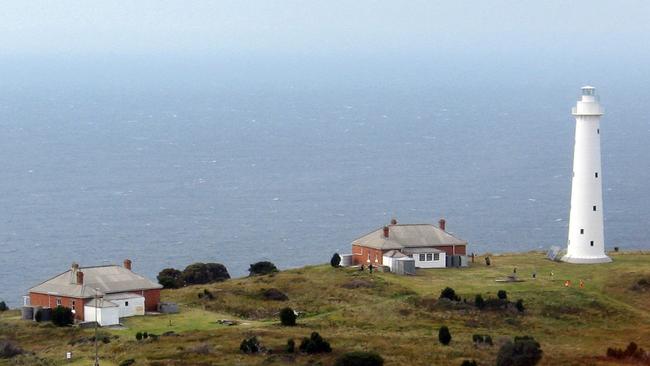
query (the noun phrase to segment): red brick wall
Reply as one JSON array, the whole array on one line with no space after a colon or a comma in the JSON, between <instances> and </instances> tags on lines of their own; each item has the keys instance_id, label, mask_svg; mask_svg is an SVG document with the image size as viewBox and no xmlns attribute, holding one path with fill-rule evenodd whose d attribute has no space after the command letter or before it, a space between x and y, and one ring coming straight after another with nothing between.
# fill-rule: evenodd
<instances>
[{"instance_id":1,"label":"red brick wall","mask_svg":"<svg viewBox=\"0 0 650 366\"><path fill-rule=\"evenodd\" d=\"M434 246L434 248L439 250L443 251L449 256L454 254L454 250L453 245L443 245L441 246Z\"/></svg>"},{"instance_id":2,"label":"red brick wall","mask_svg":"<svg viewBox=\"0 0 650 366\"><path fill-rule=\"evenodd\" d=\"M160 302L160 295L161 289L151 289L149 290L141 290L131 291L129 292L139 294L145 298L145 311L157 312L157 307Z\"/></svg>"},{"instance_id":3,"label":"red brick wall","mask_svg":"<svg viewBox=\"0 0 650 366\"><path fill-rule=\"evenodd\" d=\"M458 245L454 247L456 248L455 249L456 255L466 255L466 246L464 245Z\"/></svg>"},{"instance_id":4,"label":"red brick wall","mask_svg":"<svg viewBox=\"0 0 650 366\"><path fill-rule=\"evenodd\" d=\"M364 264L383 265L383 250L377 249L355 245L353 245L352 248L353 260L353 264L358 265ZM370 255L370 264L368 261L368 255ZM378 260L375 262L375 258Z\"/></svg>"},{"instance_id":5,"label":"red brick wall","mask_svg":"<svg viewBox=\"0 0 650 366\"><path fill-rule=\"evenodd\" d=\"M61 306L67 307L75 310L75 318L82 321L84 320L84 305L85 301L82 299L66 297L36 293L30 293L30 302L32 306L37 306L53 308L57 307L57 299L61 299ZM72 302L74 301L74 308Z\"/></svg>"}]
</instances>

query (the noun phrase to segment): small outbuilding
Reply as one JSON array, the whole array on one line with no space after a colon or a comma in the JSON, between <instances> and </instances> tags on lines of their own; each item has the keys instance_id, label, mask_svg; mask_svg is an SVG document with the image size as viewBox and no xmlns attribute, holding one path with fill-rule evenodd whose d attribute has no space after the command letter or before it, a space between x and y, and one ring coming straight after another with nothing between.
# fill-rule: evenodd
<instances>
[{"instance_id":1,"label":"small outbuilding","mask_svg":"<svg viewBox=\"0 0 650 366\"><path fill-rule=\"evenodd\" d=\"M105 326L118 325L120 316L119 314L120 310L118 305L110 301L100 298L98 299L93 299L87 302L84 306L84 318L86 322L97 322L99 326Z\"/></svg>"}]
</instances>

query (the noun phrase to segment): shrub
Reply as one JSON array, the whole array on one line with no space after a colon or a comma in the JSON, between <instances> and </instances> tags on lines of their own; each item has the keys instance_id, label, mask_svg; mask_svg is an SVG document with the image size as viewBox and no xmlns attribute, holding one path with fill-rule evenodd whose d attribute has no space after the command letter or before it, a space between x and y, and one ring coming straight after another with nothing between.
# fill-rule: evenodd
<instances>
[{"instance_id":1,"label":"shrub","mask_svg":"<svg viewBox=\"0 0 650 366\"><path fill-rule=\"evenodd\" d=\"M20 347L13 343L9 341L0 341L0 358L10 358L14 357L23 353L23 351Z\"/></svg>"},{"instance_id":2,"label":"shrub","mask_svg":"<svg viewBox=\"0 0 650 366\"><path fill-rule=\"evenodd\" d=\"M213 300L214 298L214 296L210 290L204 289L203 292L199 292L198 294L198 298L201 299Z\"/></svg>"},{"instance_id":3,"label":"shrub","mask_svg":"<svg viewBox=\"0 0 650 366\"><path fill-rule=\"evenodd\" d=\"M142 333L142 338L144 339L148 339L149 337L148 331L147 333L146 331Z\"/></svg>"},{"instance_id":4,"label":"shrub","mask_svg":"<svg viewBox=\"0 0 650 366\"><path fill-rule=\"evenodd\" d=\"M447 326L442 326L439 331L439 335L438 336L440 343L444 345L448 345L450 342L452 338L451 334Z\"/></svg>"},{"instance_id":5,"label":"shrub","mask_svg":"<svg viewBox=\"0 0 650 366\"><path fill-rule=\"evenodd\" d=\"M281 310L279 314L281 323L281 324L285 326L295 326L296 324L296 319L297 317L293 309L289 308L290 307L286 307L282 309Z\"/></svg>"},{"instance_id":6,"label":"shrub","mask_svg":"<svg viewBox=\"0 0 650 366\"><path fill-rule=\"evenodd\" d=\"M166 268L159 272L157 278L158 282L164 287L162 288L174 289L179 288L184 286L184 282L182 278L182 271L172 268Z\"/></svg>"},{"instance_id":7,"label":"shrub","mask_svg":"<svg viewBox=\"0 0 650 366\"><path fill-rule=\"evenodd\" d=\"M204 284L212 282L219 282L231 278L225 266L218 263L195 263L186 267L182 272L181 277L185 284L189 285L198 284Z\"/></svg>"},{"instance_id":8,"label":"shrub","mask_svg":"<svg viewBox=\"0 0 650 366\"><path fill-rule=\"evenodd\" d=\"M484 344L493 345L493 343L492 339L490 335L486 335L474 334L472 337L472 339L475 344L475 345Z\"/></svg>"},{"instance_id":9,"label":"shrub","mask_svg":"<svg viewBox=\"0 0 650 366\"><path fill-rule=\"evenodd\" d=\"M190 349L193 353L205 355L212 353L213 349L211 345L207 343L202 343L200 344L195 346Z\"/></svg>"},{"instance_id":10,"label":"shrub","mask_svg":"<svg viewBox=\"0 0 650 366\"><path fill-rule=\"evenodd\" d=\"M247 338L242 341L240 345L240 350L244 353L249 354L253 354L258 353L262 351L262 347L260 343L254 335L253 337Z\"/></svg>"},{"instance_id":11,"label":"shrub","mask_svg":"<svg viewBox=\"0 0 650 366\"><path fill-rule=\"evenodd\" d=\"M501 347L497 355L496 366L534 366L541 360L543 352L540 347L540 344L531 337L526 336L524 337L515 337L514 342L509 341Z\"/></svg>"},{"instance_id":12,"label":"shrub","mask_svg":"<svg viewBox=\"0 0 650 366\"><path fill-rule=\"evenodd\" d=\"M645 358L650 359L650 355L646 355L646 353L643 349L638 347L638 345L634 342L630 342L625 350L617 348L607 348L607 357L611 358L620 359L632 358L635 359L643 359Z\"/></svg>"},{"instance_id":13,"label":"shrub","mask_svg":"<svg viewBox=\"0 0 650 366\"><path fill-rule=\"evenodd\" d=\"M321 353L328 353L332 351L330 344L321 337L317 332L313 332L309 338L304 338L300 344L299 348L302 352L310 354Z\"/></svg>"},{"instance_id":14,"label":"shrub","mask_svg":"<svg viewBox=\"0 0 650 366\"><path fill-rule=\"evenodd\" d=\"M74 315L71 309L66 307L58 306L52 310L52 322L57 326L62 327L67 326L73 324L74 320Z\"/></svg>"},{"instance_id":15,"label":"shrub","mask_svg":"<svg viewBox=\"0 0 650 366\"><path fill-rule=\"evenodd\" d=\"M250 265L249 272L250 276L260 275L264 275L273 273L278 272L278 270L276 266L272 263L268 261L261 261Z\"/></svg>"},{"instance_id":16,"label":"shrub","mask_svg":"<svg viewBox=\"0 0 650 366\"><path fill-rule=\"evenodd\" d=\"M383 358L378 354L374 352L367 352L358 351L354 352L350 352L343 355L338 358L335 363L335 366L383 366L384 362Z\"/></svg>"},{"instance_id":17,"label":"shrub","mask_svg":"<svg viewBox=\"0 0 650 366\"><path fill-rule=\"evenodd\" d=\"M499 290L497 293L497 297L501 300L506 300L507 298L507 294L505 290Z\"/></svg>"},{"instance_id":18,"label":"shrub","mask_svg":"<svg viewBox=\"0 0 650 366\"><path fill-rule=\"evenodd\" d=\"M135 364L135 359L126 359L119 363L119 366L130 366Z\"/></svg>"},{"instance_id":19,"label":"shrub","mask_svg":"<svg viewBox=\"0 0 650 366\"><path fill-rule=\"evenodd\" d=\"M334 253L330 261L331 266L337 268L340 266L341 258L339 254L338 253Z\"/></svg>"},{"instance_id":20,"label":"shrub","mask_svg":"<svg viewBox=\"0 0 650 366\"><path fill-rule=\"evenodd\" d=\"M439 298L446 298L452 301L460 301L460 298L457 294L456 296L455 290L449 287L445 287L441 292L441 294Z\"/></svg>"},{"instance_id":21,"label":"shrub","mask_svg":"<svg viewBox=\"0 0 650 366\"><path fill-rule=\"evenodd\" d=\"M137 332L135 336L136 340L139 341L143 339L143 335L142 332Z\"/></svg>"},{"instance_id":22,"label":"shrub","mask_svg":"<svg viewBox=\"0 0 650 366\"><path fill-rule=\"evenodd\" d=\"M271 289L266 289L262 290L262 296L267 300L282 301L286 301L288 300L288 296L286 294L275 288L269 288Z\"/></svg>"},{"instance_id":23,"label":"shrub","mask_svg":"<svg viewBox=\"0 0 650 366\"><path fill-rule=\"evenodd\" d=\"M461 364L461 366L478 366L477 362L474 360L464 360Z\"/></svg>"},{"instance_id":24,"label":"shrub","mask_svg":"<svg viewBox=\"0 0 650 366\"><path fill-rule=\"evenodd\" d=\"M522 299L518 299L515 305L516 309L520 312L524 312L525 308L523 304L523 300Z\"/></svg>"},{"instance_id":25,"label":"shrub","mask_svg":"<svg viewBox=\"0 0 650 366\"><path fill-rule=\"evenodd\" d=\"M9 310L9 309L5 302L4 301L0 301L0 312L3 312Z\"/></svg>"},{"instance_id":26,"label":"shrub","mask_svg":"<svg viewBox=\"0 0 650 366\"><path fill-rule=\"evenodd\" d=\"M484 309L485 307L485 301L481 295L479 294L478 293L475 297L475 306L479 309Z\"/></svg>"},{"instance_id":27,"label":"shrub","mask_svg":"<svg viewBox=\"0 0 650 366\"><path fill-rule=\"evenodd\" d=\"M287 353L294 353L295 351L295 341L292 339L288 339L286 349L285 349Z\"/></svg>"}]
</instances>

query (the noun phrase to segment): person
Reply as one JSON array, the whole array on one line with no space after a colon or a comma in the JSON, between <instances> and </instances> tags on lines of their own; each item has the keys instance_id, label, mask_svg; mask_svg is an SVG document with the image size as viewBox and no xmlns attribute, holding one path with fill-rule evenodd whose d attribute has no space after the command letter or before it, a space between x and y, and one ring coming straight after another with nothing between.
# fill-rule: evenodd
<instances>
[{"instance_id":1,"label":"person","mask_svg":"<svg viewBox=\"0 0 650 366\"><path fill-rule=\"evenodd\" d=\"M516 275L517 271L517 268L515 267L514 266L513 273L514 274Z\"/></svg>"},{"instance_id":2,"label":"person","mask_svg":"<svg viewBox=\"0 0 650 366\"><path fill-rule=\"evenodd\" d=\"M491 262L490 257L486 257L485 260L486 266L490 266Z\"/></svg>"},{"instance_id":3,"label":"person","mask_svg":"<svg viewBox=\"0 0 650 366\"><path fill-rule=\"evenodd\" d=\"M536 279L536 271L533 271L532 276L533 279Z\"/></svg>"},{"instance_id":4,"label":"person","mask_svg":"<svg viewBox=\"0 0 650 366\"><path fill-rule=\"evenodd\" d=\"M584 281L581 279L579 282L579 284L580 288L584 288Z\"/></svg>"},{"instance_id":5,"label":"person","mask_svg":"<svg viewBox=\"0 0 650 366\"><path fill-rule=\"evenodd\" d=\"M368 268L369 268L369 272L372 273L373 271L373 266L371 263Z\"/></svg>"}]
</instances>

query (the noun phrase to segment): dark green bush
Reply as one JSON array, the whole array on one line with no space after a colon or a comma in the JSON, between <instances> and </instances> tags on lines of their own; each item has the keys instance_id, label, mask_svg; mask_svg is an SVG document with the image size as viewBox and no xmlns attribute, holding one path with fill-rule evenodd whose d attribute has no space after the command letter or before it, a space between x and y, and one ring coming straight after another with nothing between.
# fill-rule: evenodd
<instances>
[{"instance_id":1,"label":"dark green bush","mask_svg":"<svg viewBox=\"0 0 650 366\"><path fill-rule=\"evenodd\" d=\"M174 289L179 288L184 286L184 282L182 278L182 271L172 268L166 268L159 272L157 278L158 282L165 288L169 288Z\"/></svg>"},{"instance_id":2,"label":"dark green bush","mask_svg":"<svg viewBox=\"0 0 650 366\"><path fill-rule=\"evenodd\" d=\"M334 253L332 257L330 262L331 266L336 268L340 266L341 258L339 254L338 253Z\"/></svg>"},{"instance_id":3,"label":"dark green bush","mask_svg":"<svg viewBox=\"0 0 650 366\"><path fill-rule=\"evenodd\" d=\"M0 301L0 312L3 312L9 310L9 308L4 301Z\"/></svg>"},{"instance_id":4,"label":"dark green bush","mask_svg":"<svg viewBox=\"0 0 650 366\"><path fill-rule=\"evenodd\" d=\"M483 295L477 294L475 297L475 306L479 309L484 309L485 307L485 301L482 296Z\"/></svg>"},{"instance_id":5,"label":"dark green bush","mask_svg":"<svg viewBox=\"0 0 650 366\"><path fill-rule=\"evenodd\" d=\"M455 290L449 287L447 287L442 290L439 298L444 298L448 299L452 301L460 301L460 296L456 295Z\"/></svg>"},{"instance_id":6,"label":"dark green bush","mask_svg":"<svg viewBox=\"0 0 650 366\"><path fill-rule=\"evenodd\" d=\"M3 358L10 358L14 357L23 353L23 351L20 347L13 343L9 341L3 341L0 341L0 359Z\"/></svg>"},{"instance_id":7,"label":"dark green bush","mask_svg":"<svg viewBox=\"0 0 650 366\"><path fill-rule=\"evenodd\" d=\"M266 300L282 301L286 301L289 299L287 295L281 291L275 288L271 288L267 289L263 289L261 293L262 293L262 297Z\"/></svg>"},{"instance_id":8,"label":"dark green bush","mask_svg":"<svg viewBox=\"0 0 650 366\"><path fill-rule=\"evenodd\" d=\"M254 335L253 337L247 338L242 341L240 345L240 350L244 353L248 354L252 354L259 353L262 349L262 347L260 343Z\"/></svg>"},{"instance_id":9,"label":"dark green bush","mask_svg":"<svg viewBox=\"0 0 650 366\"><path fill-rule=\"evenodd\" d=\"M640 360L649 357L643 349L644 348L639 348L635 342L630 342L625 350L618 348L607 348L607 357L611 358L620 359L620 360L625 359L638 359Z\"/></svg>"},{"instance_id":10,"label":"dark green bush","mask_svg":"<svg viewBox=\"0 0 650 366\"><path fill-rule=\"evenodd\" d=\"M520 312L524 312L525 310L525 308L523 304L523 300L522 299L518 299L515 305L516 309Z\"/></svg>"},{"instance_id":11,"label":"dark green bush","mask_svg":"<svg viewBox=\"0 0 650 366\"><path fill-rule=\"evenodd\" d=\"M143 339L143 335L142 332L137 332L135 336L136 340L139 341Z\"/></svg>"},{"instance_id":12,"label":"dark green bush","mask_svg":"<svg viewBox=\"0 0 650 366\"><path fill-rule=\"evenodd\" d=\"M507 298L507 294L505 290L499 290L497 293L497 297L501 300L506 300Z\"/></svg>"},{"instance_id":13,"label":"dark green bush","mask_svg":"<svg viewBox=\"0 0 650 366\"><path fill-rule=\"evenodd\" d=\"M135 360L133 359L126 359L119 363L119 366L130 366L135 364Z\"/></svg>"},{"instance_id":14,"label":"dark green bush","mask_svg":"<svg viewBox=\"0 0 650 366\"><path fill-rule=\"evenodd\" d=\"M251 276L260 275L264 275L273 273L278 272L278 270L276 266L272 263L268 261L261 261L250 265L249 271L249 275Z\"/></svg>"},{"instance_id":15,"label":"dark green bush","mask_svg":"<svg viewBox=\"0 0 650 366\"><path fill-rule=\"evenodd\" d=\"M461 364L461 366L478 366L477 362L474 360L464 360Z\"/></svg>"},{"instance_id":16,"label":"dark green bush","mask_svg":"<svg viewBox=\"0 0 650 366\"><path fill-rule=\"evenodd\" d=\"M218 263L195 263L186 267L181 274L182 279L186 285L203 284L223 281L230 278L230 276L225 266Z\"/></svg>"},{"instance_id":17,"label":"dark green bush","mask_svg":"<svg viewBox=\"0 0 650 366\"><path fill-rule=\"evenodd\" d=\"M288 353L294 353L295 351L295 341L292 339L288 339L287 344L285 351Z\"/></svg>"},{"instance_id":18,"label":"dark green bush","mask_svg":"<svg viewBox=\"0 0 650 366\"><path fill-rule=\"evenodd\" d=\"M442 326L439 330L439 335L438 335L440 343L444 345L448 345L450 342L452 338L451 334L447 326Z\"/></svg>"},{"instance_id":19,"label":"dark green bush","mask_svg":"<svg viewBox=\"0 0 650 366\"><path fill-rule=\"evenodd\" d=\"M74 314L72 313L72 309L62 306L58 306L52 310L52 323L57 326L62 327L67 326L73 324L74 320Z\"/></svg>"},{"instance_id":20,"label":"dark green bush","mask_svg":"<svg viewBox=\"0 0 650 366\"><path fill-rule=\"evenodd\" d=\"M514 341L509 341L501 347L497 355L496 366L534 366L542 359L542 351L539 343L529 336L525 336L523 337L515 337Z\"/></svg>"},{"instance_id":21,"label":"dark green bush","mask_svg":"<svg viewBox=\"0 0 650 366\"><path fill-rule=\"evenodd\" d=\"M296 319L297 317L293 309L289 308L290 307L286 307L282 309L281 310L279 314L281 322L282 325L287 326L295 326L296 324Z\"/></svg>"},{"instance_id":22,"label":"dark green bush","mask_svg":"<svg viewBox=\"0 0 650 366\"><path fill-rule=\"evenodd\" d=\"M309 338L304 338L301 343L299 347L300 351L310 354L321 353L328 353L332 351L330 344L321 337L317 332L313 332Z\"/></svg>"},{"instance_id":23,"label":"dark green bush","mask_svg":"<svg viewBox=\"0 0 650 366\"><path fill-rule=\"evenodd\" d=\"M335 366L383 366L384 362L383 358L378 354L374 352L367 352L358 351L347 353L339 357L336 361Z\"/></svg>"},{"instance_id":24,"label":"dark green bush","mask_svg":"<svg viewBox=\"0 0 650 366\"><path fill-rule=\"evenodd\" d=\"M148 331L147 333L146 331L142 333L142 338L144 339L148 339L149 337Z\"/></svg>"}]
</instances>

